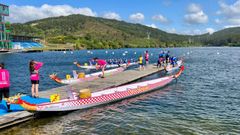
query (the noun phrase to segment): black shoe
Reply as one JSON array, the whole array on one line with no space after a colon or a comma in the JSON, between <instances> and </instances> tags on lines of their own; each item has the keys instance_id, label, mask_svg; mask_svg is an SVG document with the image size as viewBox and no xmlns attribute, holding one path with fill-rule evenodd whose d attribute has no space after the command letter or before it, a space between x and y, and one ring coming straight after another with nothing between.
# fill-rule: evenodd
<instances>
[{"instance_id":1,"label":"black shoe","mask_svg":"<svg viewBox=\"0 0 240 135\"><path fill-rule=\"evenodd\" d=\"M8 109L7 112L12 112L12 110Z\"/></svg>"}]
</instances>

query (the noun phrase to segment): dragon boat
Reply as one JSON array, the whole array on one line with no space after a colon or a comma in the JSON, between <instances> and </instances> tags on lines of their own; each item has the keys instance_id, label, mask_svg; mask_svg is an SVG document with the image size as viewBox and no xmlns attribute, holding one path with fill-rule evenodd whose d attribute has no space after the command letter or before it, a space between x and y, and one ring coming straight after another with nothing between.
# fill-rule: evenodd
<instances>
[{"instance_id":1,"label":"dragon boat","mask_svg":"<svg viewBox=\"0 0 240 135\"><path fill-rule=\"evenodd\" d=\"M71 77L64 79L62 79L57 76L57 74L53 74L49 75L50 79L51 79L58 83L63 84L70 84L79 83L83 82L90 81L100 78L102 75L102 71L98 72L93 73L80 76L78 75L80 74L74 73L73 77L74 76L76 77L70 78ZM104 71L105 76L109 76L112 75L117 74L124 71L127 68L123 67L119 67L119 68L112 69Z\"/></svg>"},{"instance_id":2,"label":"dragon boat","mask_svg":"<svg viewBox=\"0 0 240 135\"><path fill-rule=\"evenodd\" d=\"M66 111L70 111L84 109L100 105L106 104L124 99L129 98L155 90L160 90L158 89L167 85L180 76L184 69L184 66L181 66L179 71L174 75L171 75L151 80L129 84L117 87L106 89L99 91L91 93L92 92L88 92L87 97L86 95L81 97L81 90L79 96L75 91L73 95L73 96L66 99L63 99L56 102L48 102L37 104L33 104L25 101L20 98L15 102L20 105L24 108L29 111L44 112L49 112Z\"/></svg>"},{"instance_id":3,"label":"dragon boat","mask_svg":"<svg viewBox=\"0 0 240 135\"><path fill-rule=\"evenodd\" d=\"M177 68L178 70L181 65L182 67L183 62L182 58L181 60L178 60L174 66L170 64L165 67L165 69L167 73L171 73L177 70Z\"/></svg>"},{"instance_id":4,"label":"dragon boat","mask_svg":"<svg viewBox=\"0 0 240 135\"><path fill-rule=\"evenodd\" d=\"M107 63L106 68L110 68L125 67L139 64L136 62L131 62L133 63L129 63L115 64L108 64ZM96 69L97 65L88 65L86 64L82 65L77 62L74 62L75 65L80 68L87 69Z\"/></svg>"}]
</instances>

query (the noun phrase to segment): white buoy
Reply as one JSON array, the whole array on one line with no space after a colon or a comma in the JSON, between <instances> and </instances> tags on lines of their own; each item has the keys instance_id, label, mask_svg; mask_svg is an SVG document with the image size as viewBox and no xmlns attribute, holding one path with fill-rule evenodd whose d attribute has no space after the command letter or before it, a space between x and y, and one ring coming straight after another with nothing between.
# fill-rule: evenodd
<instances>
[{"instance_id":1,"label":"white buoy","mask_svg":"<svg viewBox=\"0 0 240 135\"><path fill-rule=\"evenodd\" d=\"M137 54L135 51L134 54Z\"/></svg>"},{"instance_id":2,"label":"white buoy","mask_svg":"<svg viewBox=\"0 0 240 135\"><path fill-rule=\"evenodd\" d=\"M73 51L71 51L71 54L73 54Z\"/></svg>"},{"instance_id":3,"label":"white buoy","mask_svg":"<svg viewBox=\"0 0 240 135\"><path fill-rule=\"evenodd\" d=\"M90 52L90 54L93 54L93 52Z\"/></svg>"},{"instance_id":4,"label":"white buoy","mask_svg":"<svg viewBox=\"0 0 240 135\"><path fill-rule=\"evenodd\" d=\"M151 53L151 56L153 56L153 53Z\"/></svg>"},{"instance_id":5,"label":"white buoy","mask_svg":"<svg viewBox=\"0 0 240 135\"><path fill-rule=\"evenodd\" d=\"M125 51L125 53L128 53L128 51Z\"/></svg>"},{"instance_id":6,"label":"white buoy","mask_svg":"<svg viewBox=\"0 0 240 135\"><path fill-rule=\"evenodd\" d=\"M218 55L221 53L217 52Z\"/></svg>"},{"instance_id":7,"label":"white buoy","mask_svg":"<svg viewBox=\"0 0 240 135\"><path fill-rule=\"evenodd\" d=\"M66 51L62 52L65 54L66 54Z\"/></svg>"},{"instance_id":8,"label":"white buoy","mask_svg":"<svg viewBox=\"0 0 240 135\"><path fill-rule=\"evenodd\" d=\"M91 53L88 49L87 53Z\"/></svg>"},{"instance_id":9,"label":"white buoy","mask_svg":"<svg viewBox=\"0 0 240 135\"><path fill-rule=\"evenodd\" d=\"M188 55L191 53L187 52Z\"/></svg>"},{"instance_id":10,"label":"white buoy","mask_svg":"<svg viewBox=\"0 0 240 135\"><path fill-rule=\"evenodd\" d=\"M121 55L125 56L127 54L124 53Z\"/></svg>"},{"instance_id":11,"label":"white buoy","mask_svg":"<svg viewBox=\"0 0 240 135\"><path fill-rule=\"evenodd\" d=\"M105 51L106 55L108 52L109 51Z\"/></svg>"},{"instance_id":12,"label":"white buoy","mask_svg":"<svg viewBox=\"0 0 240 135\"><path fill-rule=\"evenodd\" d=\"M114 55L114 52L111 53Z\"/></svg>"}]
</instances>

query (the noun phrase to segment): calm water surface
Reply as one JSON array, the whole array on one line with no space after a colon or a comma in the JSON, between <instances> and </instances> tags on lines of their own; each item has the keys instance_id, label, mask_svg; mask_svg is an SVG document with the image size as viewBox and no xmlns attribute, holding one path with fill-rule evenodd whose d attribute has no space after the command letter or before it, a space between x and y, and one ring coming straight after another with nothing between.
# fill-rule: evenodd
<instances>
[{"instance_id":1,"label":"calm water surface","mask_svg":"<svg viewBox=\"0 0 240 135\"><path fill-rule=\"evenodd\" d=\"M44 117L40 119L36 119L2 131L0 131L0 134L93 134L162 134L166 135L179 134L185 135L192 134L240 134L240 76L239 72L240 68L240 48L177 48L169 49L171 53L177 56L185 56L185 65L186 69L178 81L171 84L157 91L119 102L86 110L73 112L63 115ZM0 61L4 61L11 74L11 81L12 85L11 90L12 94L19 92L30 93L30 85L28 69L28 64L29 60L33 59L44 62L44 66L41 70L41 80L40 89L45 90L51 88L60 86L48 78L48 75L54 72L63 78L66 73L71 73L71 70L78 69L71 63L76 60L83 62L95 56L103 58L120 58L122 57L127 58L138 57L146 49L123 49L119 50L108 50L108 54L103 50L94 50L92 55L86 51L79 51L71 53L55 52L34 53L24 54L20 53L16 54L0 54ZM148 49L152 54L151 61L155 62L161 49ZM156 78L163 75L163 72L144 79ZM128 52L125 56L121 55L126 51ZM113 56L111 52L115 52Z\"/></svg>"}]
</instances>

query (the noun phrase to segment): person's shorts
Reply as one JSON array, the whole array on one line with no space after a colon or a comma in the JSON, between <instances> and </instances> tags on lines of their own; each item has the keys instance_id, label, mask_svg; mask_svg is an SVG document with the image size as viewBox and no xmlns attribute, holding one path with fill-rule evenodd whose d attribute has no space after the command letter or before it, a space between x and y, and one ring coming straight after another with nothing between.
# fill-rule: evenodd
<instances>
[{"instance_id":1,"label":"person's shorts","mask_svg":"<svg viewBox=\"0 0 240 135\"><path fill-rule=\"evenodd\" d=\"M9 87L5 87L7 88L0 88L0 99L2 99L2 94L3 94L5 98L9 98Z\"/></svg>"},{"instance_id":2,"label":"person's shorts","mask_svg":"<svg viewBox=\"0 0 240 135\"><path fill-rule=\"evenodd\" d=\"M140 66L143 66L143 63L139 63Z\"/></svg>"},{"instance_id":3,"label":"person's shorts","mask_svg":"<svg viewBox=\"0 0 240 135\"><path fill-rule=\"evenodd\" d=\"M148 60L150 59L145 59L146 62L150 61Z\"/></svg>"},{"instance_id":4,"label":"person's shorts","mask_svg":"<svg viewBox=\"0 0 240 135\"><path fill-rule=\"evenodd\" d=\"M39 84L39 80L31 80L31 83L34 84Z\"/></svg>"}]
</instances>

